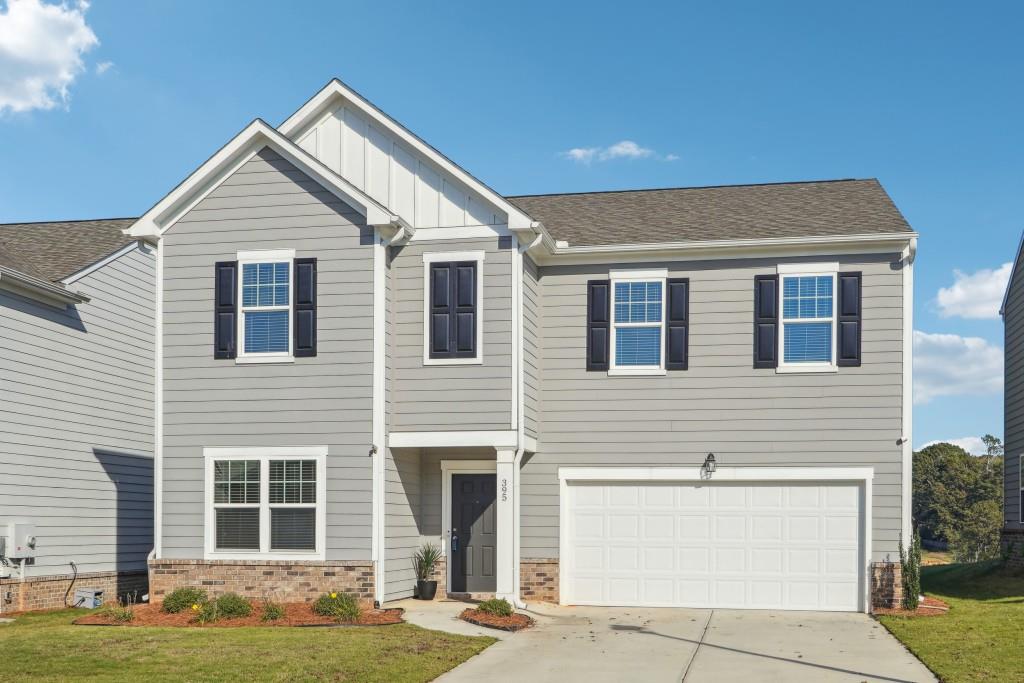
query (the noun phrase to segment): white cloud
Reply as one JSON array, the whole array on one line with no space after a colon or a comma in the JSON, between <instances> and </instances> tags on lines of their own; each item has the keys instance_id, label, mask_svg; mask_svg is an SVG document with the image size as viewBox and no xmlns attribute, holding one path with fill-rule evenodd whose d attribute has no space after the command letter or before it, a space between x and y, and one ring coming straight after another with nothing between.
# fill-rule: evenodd
<instances>
[{"instance_id":1,"label":"white cloud","mask_svg":"<svg viewBox=\"0 0 1024 683\"><path fill-rule=\"evenodd\" d=\"M85 20L88 3L81 1L76 4L46 4L38 0L7 0L6 11L0 2L0 111L22 112L37 109L51 109L69 101L69 88L84 68L82 55L100 42Z\"/></svg>"},{"instance_id":2,"label":"white cloud","mask_svg":"<svg viewBox=\"0 0 1024 683\"><path fill-rule=\"evenodd\" d=\"M678 155L673 154L661 155L649 148L643 147L631 140L622 140L606 147L590 147L572 148L562 153L562 157L584 164L589 164L595 161L607 161L619 159L641 159L650 158L669 162L679 160Z\"/></svg>"},{"instance_id":3,"label":"white cloud","mask_svg":"<svg viewBox=\"0 0 1024 683\"><path fill-rule=\"evenodd\" d=\"M966 437L947 439L941 439L928 442L918 447L916 450L920 450L928 446L938 443L949 443L960 447L972 455L983 455L987 453L987 449L981 438L976 436L968 436Z\"/></svg>"},{"instance_id":4,"label":"white cloud","mask_svg":"<svg viewBox=\"0 0 1024 683\"><path fill-rule=\"evenodd\" d=\"M97 75L102 75L106 73L110 68L114 66L114 62L110 61L104 61L96 64L95 71Z\"/></svg>"},{"instance_id":5,"label":"white cloud","mask_svg":"<svg viewBox=\"0 0 1024 683\"><path fill-rule=\"evenodd\" d=\"M1003 389L1003 350L978 337L963 337L953 334L931 334L915 330L913 334L914 360L914 404L923 404L941 396L996 394Z\"/></svg>"},{"instance_id":6,"label":"white cloud","mask_svg":"<svg viewBox=\"0 0 1024 683\"><path fill-rule=\"evenodd\" d=\"M939 289L937 297L939 312L942 317L951 317L955 316L972 319L998 319L998 313L1012 269L1012 263L1008 262L996 269L982 269L970 275L959 270L954 270L954 282L952 286Z\"/></svg>"}]
</instances>

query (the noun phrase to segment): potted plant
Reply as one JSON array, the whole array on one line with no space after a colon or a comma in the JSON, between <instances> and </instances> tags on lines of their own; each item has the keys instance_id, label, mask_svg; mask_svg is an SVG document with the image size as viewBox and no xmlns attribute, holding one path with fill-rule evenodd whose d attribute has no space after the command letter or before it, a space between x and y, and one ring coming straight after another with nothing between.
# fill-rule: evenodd
<instances>
[{"instance_id":1,"label":"potted plant","mask_svg":"<svg viewBox=\"0 0 1024 683\"><path fill-rule=\"evenodd\" d=\"M436 594L437 586L437 580L431 580L441 555L439 547L433 543L425 543L414 554L413 563L417 579L416 598L423 600L433 600Z\"/></svg>"}]
</instances>

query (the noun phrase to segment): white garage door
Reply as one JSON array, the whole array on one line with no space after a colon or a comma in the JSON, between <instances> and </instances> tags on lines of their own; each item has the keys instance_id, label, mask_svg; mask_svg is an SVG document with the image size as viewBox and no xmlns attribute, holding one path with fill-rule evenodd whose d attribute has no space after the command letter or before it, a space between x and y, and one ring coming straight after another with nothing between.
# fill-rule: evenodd
<instances>
[{"instance_id":1,"label":"white garage door","mask_svg":"<svg viewBox=\"0 0 1024 683\"><path fill-rule=\"evenodd\" d=\"M570 604L629 606L668 606L858 611L861 607L862 581L860 572L863 542L861 488L858 484L774 483L769 485L695 483L601 483L571 483L568 487L568 507L564 601Z\"/></svg>"}]
</instances>

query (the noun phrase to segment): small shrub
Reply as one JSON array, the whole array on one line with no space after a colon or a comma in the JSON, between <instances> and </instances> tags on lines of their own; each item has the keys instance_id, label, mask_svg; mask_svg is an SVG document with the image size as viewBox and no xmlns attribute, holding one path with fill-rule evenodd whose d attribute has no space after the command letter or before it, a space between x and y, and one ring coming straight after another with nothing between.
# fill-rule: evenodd
<instances>
[{"instance_id":1,"label":"small shrub","mask_svg":"<svg viewBox=\"0 0 1024 683\"><path fill-rule=\"evenodd\" d=\"M234 593L226 593L199 606L195 620L201 623L207 623L223 619L240 618L250 616L252 612L252 605L248 600Z\"/></svg>"},{"instance_id":2,"label":"small shrub","mask_svg":"<svg viewBox=\"0 0 1024 683\"><path fill-rule=\"evenodd\" d=\"M265 601L263 607L262 621L275 621L284 618L285 614L285 608L280 604L269 601Z\"/></svg>"},{"instance_id":3,"label":"small shrub","mask_svg":"<svg viewBox=\"0 0 1024 683\"><path fill-rule=\"evenodd\" d=\"M357 621L361 615L362 611L357 599L350 594L335 592L323 595L314 602L312 609L315 614L333 617L341 621Z\"/></svg>"},{"instance_id":4,"label":"small shrub","mask_svg":"<svg viewBox=\"0 0 1024 683\"><path fill-rule=\"evenodd\" d=\"M201 604L196 603L191 608L197 613L193 620L201 624L210 623L217 621L221 615L216 601L211 601Z\"/></svg>"},{"instance_id":5,"label":"small shrub","mask_svg":"<svg viewBox=\"0 0 1024 683\"><path fill-rule=\"evenodd\" d=\"M909 548L904 549L902 539L899 547L901 570L902 598L902 607L907 610L913 611L918 608L921 588L920 578L921 558L921 541L919 533L915 530L913 534Z\"/></svg>"},{"instance_id":6,"label":"small shrub","mask_svg":"<svg viewBox=\"0 0 1024 683\"><path fill-rule=\"evenodd\" d=\"M99 613L109 618L116 623L131 623L134 619L133 603L129 600L123 602L119 600L117 603L105 606L100 609Z\"/></svg>"},{"instance_id":7,"label":"small shrub","mask_svg":"<svg viewBox=\"0 0 1024 683\"><path fill-rule=\"evenodd\" d=\"M510 617L513 613L513 609L510 603L504 599L492 599L481 602L477 607L478 610L485 613L501 617Z\"/></svg>"},{"instance_id":8,"label":"small shrub","mask_svg":"<svg viewBox=\"0 0 1024 683\"><path fill-rule=\"evenodd\" d=\"M209 600L206 591L193 587L183 587L174 590L165 597L162 604L162 611L169 613L177 613L188 610L197 605L201 607Z\"/></svg>"}]
</instances>

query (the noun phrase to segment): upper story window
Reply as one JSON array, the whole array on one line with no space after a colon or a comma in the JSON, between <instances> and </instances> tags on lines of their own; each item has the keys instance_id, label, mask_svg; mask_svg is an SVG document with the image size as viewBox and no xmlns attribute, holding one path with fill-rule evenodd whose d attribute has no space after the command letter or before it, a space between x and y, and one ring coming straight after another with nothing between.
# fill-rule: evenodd
<instances>
[{"instance_id":1,"label":"upper story window","mask_svg":"<svg viewBox=\"0 0 1024 683\"><path fill-rule=\"evenodd\" d=\"M433 253L424 254L424 364L482 364L482 313L484 252Z\"/></svg>"},{"instance_id":2,"label":"upper story window","mask_svg":"<svg viewBox=\"0 0 1024 683\"><path fill-rule=\"evenodd\" d=\"M290 354L290 309L290 271L291 261L275 262L241 263L241 284L242 300L241 305L243 354L261 353Z\"/></svg>"},{"instance_id":3,"label":"upper story window","mask_svg":"<svg viewBox=\"0 0 1024 683\"><path fill-rule=\"evenodd\" d=\"M836 317L835 313L836 267L809 267L810 272L788 272L780 266L780 335L781 362L778 367L805 370L830 370L836 367L835 359Z\"/></svg>"},{"instance_id":4,"label":"upper story window","mask_svg":"<svg viewBox=\"0 0 1024 683\"><path fill-rule=\"evenodd\" d=\"M664 335L665 281L667 273L659 271L625 272L612 273L611 282L611 364L608 372L615 374L660 374L664 372Z\"/></svg>"}]
</instances>

